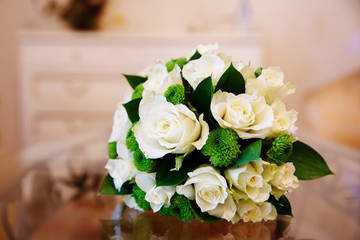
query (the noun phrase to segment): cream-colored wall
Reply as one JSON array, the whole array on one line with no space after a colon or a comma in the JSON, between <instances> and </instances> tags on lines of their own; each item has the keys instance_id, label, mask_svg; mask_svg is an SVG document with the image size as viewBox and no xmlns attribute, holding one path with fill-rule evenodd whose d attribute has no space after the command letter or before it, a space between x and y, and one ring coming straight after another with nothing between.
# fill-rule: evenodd
<instances>
[{"instance_id":1,"label":"cream-colored wall","mask_svg":"<svg viewBox=\"0 0 360 240\"><path fill-rule=\"evenodd\" d=\"M298 94L288 100L292 105L301 109L301 102L309 90L319 87L338 79L347 74L351 74L360 68L360 3L356 0L324 0L312 1L278 0L274 1L250 0L250 4L253 17L253 30L262 34L264 38L265 61L267 65L280 65L285 73L286 79L298 84ZM233 32L242 29L239 20L240 4L247 1L185 0L181 1L169 0L108 0L113 3L112 14L107 15L107 24L104 28L119 31L137 33L171 34L210 32ZM16 43L17 32L22 29L64 29L63 24L40 15L36 8L31 7L30 2L42 2L23 0L1 0L0 5L0 93L2 105L2 110L0 114L2 126L1 132L2 136L0 152L7 152L16 149L19 145L18 139L21 134L18 128L18 93L16 65Z\"/></svg>"},{"instance_id":2,"label":"cream-colored wall","mask_svg":"<svg viewBox=\"0 0 360 240\"><path fill-rule=\"evenodd\" d=\"M349 75L360 69L360 2L357 0L321 0L313 1L309 0L295 1L283 0L269 1L253 0L254 17L256 28L263 32L267 39L266 43L267 61L269 65L278 65L282 67L285 72L286 80L293 81L298 85L298 93L295 97L296 101L300 101L309 90L323 86L333 81L339 80L345 75Z\"/></svg>"},{"instance_id":3,"label":"cream-colored wall","mask_svg":"<svg viewBox=\"0 0 360 240\"><path fill-rule=\"evenodd\" d=\"M22 17L15 17L15 12L22 12L21 8L22 4L17 1L6 0L4 1L0 1L0 99L2 106L0 114L1 120L1 139L0 154L9 151L14 150L17 145L18 133L16 126L17 116L16 108L17 110L16 81L16 70L15 61L16 51L15 53L16 32L22 25Z\"/></svg>"}]
</instances>

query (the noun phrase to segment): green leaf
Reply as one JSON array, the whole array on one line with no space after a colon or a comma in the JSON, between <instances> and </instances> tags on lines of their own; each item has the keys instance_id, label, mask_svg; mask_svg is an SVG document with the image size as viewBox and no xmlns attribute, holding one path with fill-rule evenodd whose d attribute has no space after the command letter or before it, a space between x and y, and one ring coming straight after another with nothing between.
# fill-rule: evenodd
<instances>
[{"instance_id":1,"label":"green leaf","mask_svg":"<svg viewBox=\"0 0 360 240\"><path fill-rule=\"evenodd\" d=\"M289 201L286 197L285 195L281 196L278 200L272 195L271 194L268 200L271 204L273 204L276 209L278 214L283 215L288 215L292 217L293 217L291 206L290 202Z\"/></svg>"},{"instance_id":2,"label":"green leaf","mask_svg":"<svg viewBox=\"0 0 360 240\"><path fill-rule=\"evenodd\" d=\"M171 61L166 62L165 66L166 66L168 72L172 71L174 68L176 64L181 68L179 69L182 69L184 65L188 62L186 58L184 57L180 57L182 58L174 59L169 60Z\"/></svg>"},{"instance_id":3,"label":"green leaf","mask_svg":"<svg viewBox=\"0 0 360 240\"><path fill-rule=\"evenodd\" d=\"M288 160L288 162L293 162L296 170L294 174L298 177L299 180L310 180L319 178L327 175L334 174L329 168L323 157L315 150L306 144L300 141L293 142L293 151Z\"/></svg>"},{"instance_id":4,"label":"green leaf","mask_svg":"<svg viewBox=\"0 0 360 240\"><path fill-rule=\"evenodd\" d=\"M182 76L182 81L185 91L185 99L192 99L193 92L193 88L192 87L187 80L183 77Z\"/></svg>"},{"instance_id":5,"label":"green leaf","mask_svg":"<svg viewBox=\"0 0 360 240\"><path fill-rule=\"evenodd\" d=\"M127 195L132 193L132 184L128 181L123 184L119 192L114 185L113 178L108 174L107 174L102 183L100 190L98 194L101 195Z\"/></svg>"},{"instance_id":6,"label":"green leaf","mask_svg":"<svg viewBox=\"0 0 360 240\"><path fill-rule=\"evenodd\" d=\"M177 171L173 170L176 164L175 161L175 156L177 155L171 154L165 155L160 161L157 171L156 178L156 182L157 186L168 186L177 185L185 181L188 177L187 173L192 171L196 168L203 157L200 151L194 151L190 154L189 154L183 162L181 168Z\"/></svg>"},{"instance_id":7,"label":"green leaf","mask_svg":"<svg viewBox=\"0 0 360 240\"><path fill-rule=\"evenodd\" d=\"M206 120L208 116L209 116L211 100L213 95L213 89L212 80L211 76L210 76L200 82L200 83L194 91L193 94L191 104L196 108L199 113L199 114L204 113L205 117Z\"/></svg>"},{"instance_id":8,"label":"green leaf","mask_svg":"<svg viewBox=\"0 0 360 240\"><path fill-rule=\"evenodd\" d=\"M129 118L132 123L138 122L140 118L139 117L138 111L140 102L142 98L136 98L138 99L134 99L124 104L123 105L127 112Z\"/></svg>"},{"instance_id":9,"label":"green leaf","mask_svg":"<svg viewBox=\"0 0 360 240\"><path fill-rule=\"evenodd\" d=\"M197 51L199 50L196 50L196 52L194 54L189 60L190 61L199 59L202 55Z\"/></svg>"},{"instance_id":10,"label":"green leaf","mask_svg":"<svg viewBox=\"0 0 360 240\"><path fill-rule=\"evenodd\" d=\"M242 148L242 153L237 161L233 164L229 167L235 167L252 161L256 161L260 159L261 150L262 146L262 141L261 139L257 139L257 140L253 142L248 145L243 149Z\"/></svg>"},{"instance_id":11,"label":"green leaf","mask_svg":"<svg viewBox=\"0 0 360 240\"><path fill-rule=\"evenodd\" d=\"M117 155L118 157L117 150L117 142L109 142L108 145L108 155L109 159L116 159Z\"/></svg>"},{"instance_id":12,"label":"green leaf","mask_svg":"<svg viewBox=\"0 0 360 240\"><path fill-rule=\"evenodd\" d=\"M201 210L195 201L190 201L190 204L193 211L199 220L205 222L211 223L215 223L219 221L220 219L220 218L213 216L210 215L206 212L202 212Z\"/></svg>"},{"instance_id":13,"label":"green leaf","mask_svg":"<svg viewBox=\"0 0 360 240\"><path fill-rule=\"evenodd\" d=\"M139 84L144 83L147 79L147 78L139 76L133 75L127 75L123 74L123 75L127 80L132 88L135 89Z\"/></svg>"},{"instance_id":14,"label":"green leaf","mask_svg":"<svg viewBox=\"0 0 360 240\"><path fill-rule=\"evenodd\" d=\"M245 93L245 83L244 79L242 75L231 63L229 67L223 74L220 78L216 86L215 91L215 92L219 90L220 90L232 93L236 95L243 93Z\"/></svg>"}]
</instances>

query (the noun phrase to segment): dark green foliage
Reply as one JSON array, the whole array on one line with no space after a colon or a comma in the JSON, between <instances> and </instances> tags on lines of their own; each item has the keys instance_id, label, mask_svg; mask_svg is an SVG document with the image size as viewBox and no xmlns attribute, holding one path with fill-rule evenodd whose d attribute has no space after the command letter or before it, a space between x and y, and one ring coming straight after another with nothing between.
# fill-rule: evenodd
<instances>
[{"instance_id":1,"label":"dark green foliage","mask_svg":"<svg viewBox=\"0 0 360 240\"><path fill-rule=\"evenodd\" d=\"M300 180L310 180L319 178L327 175L334 174L329 168L325 160L317 151L306 144L300 141L293 142L293 151L290 157L289 156L288 162L293 162L296 170L294 174Z\"/></svg>"}]
</instances>

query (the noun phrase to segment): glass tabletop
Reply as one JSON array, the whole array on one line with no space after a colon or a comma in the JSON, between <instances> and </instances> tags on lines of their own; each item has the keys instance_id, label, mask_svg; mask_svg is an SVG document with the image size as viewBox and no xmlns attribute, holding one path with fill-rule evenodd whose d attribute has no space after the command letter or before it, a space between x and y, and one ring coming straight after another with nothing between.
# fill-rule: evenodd
<instances>
[{"instance_id":1,"label":"glass tabletop","mask_svg":"<svg viewBox=\"0 0 360 240\"><path fill-rule=\"evenodd\" d=\"M248 223L240 222L235 225L222 220L215 224L204 223L197 220L190 222L182 222L175 218L150 212L142 212L126 208L123 204L120 196L106 196L97 194L102 180L107 173L103 167L108 159L97 157L80 159L74 152L74 148L63 149L57 154L50 154L42 160L23 168L14 169L15 173L11 180L2 185L0 190L1 210L1 232L0 238L4 237L8 239L44 239L290 239L358 239L360 231L360 155L358 151L327 142L311 139L305 141L317 149L326 159L330 168L337 174L313 181L301 181L299 189L287 195L292 205L294 218L286 217L280 217L275 221L255 223ZM20 155L8 156L6 160L19 157Z\"/></svg>"}]
</instances>

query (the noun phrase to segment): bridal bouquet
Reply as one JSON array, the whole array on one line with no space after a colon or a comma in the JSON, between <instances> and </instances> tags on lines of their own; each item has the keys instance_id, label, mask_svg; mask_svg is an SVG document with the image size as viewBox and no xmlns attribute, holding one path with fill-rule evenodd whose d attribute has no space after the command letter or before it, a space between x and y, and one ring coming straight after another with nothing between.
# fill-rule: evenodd
<instances>
[{"instance_id":1,"label":"bridal bouquet","mask_svg":"<svg viewBox=\"0 0 360 240\"><path fill-rule=\"evenodd\" d=\"M316 179L332 173L323 158L313 149L295 138L297 111L287 110L283 98L295 92L294 84L284 82L284 75L279 67L254 68L217 51L218 45L206 45L200 45L190 56L170 60L166 62L159 61L143 70L139 75L124 75L133 90L118 107L115 113L112 131L109 141L109 159L105 167L109 173L105 178L100 189L100 194L123 195L122 199L128 207L174 216L184 221L190 221L195 218L209 222L215 222L222 218L235 223L240 220L256 222L276 219L278 214L292 215L290 203L284 194L297 188L300 180Z\"/></svg>"}]
</instances>

